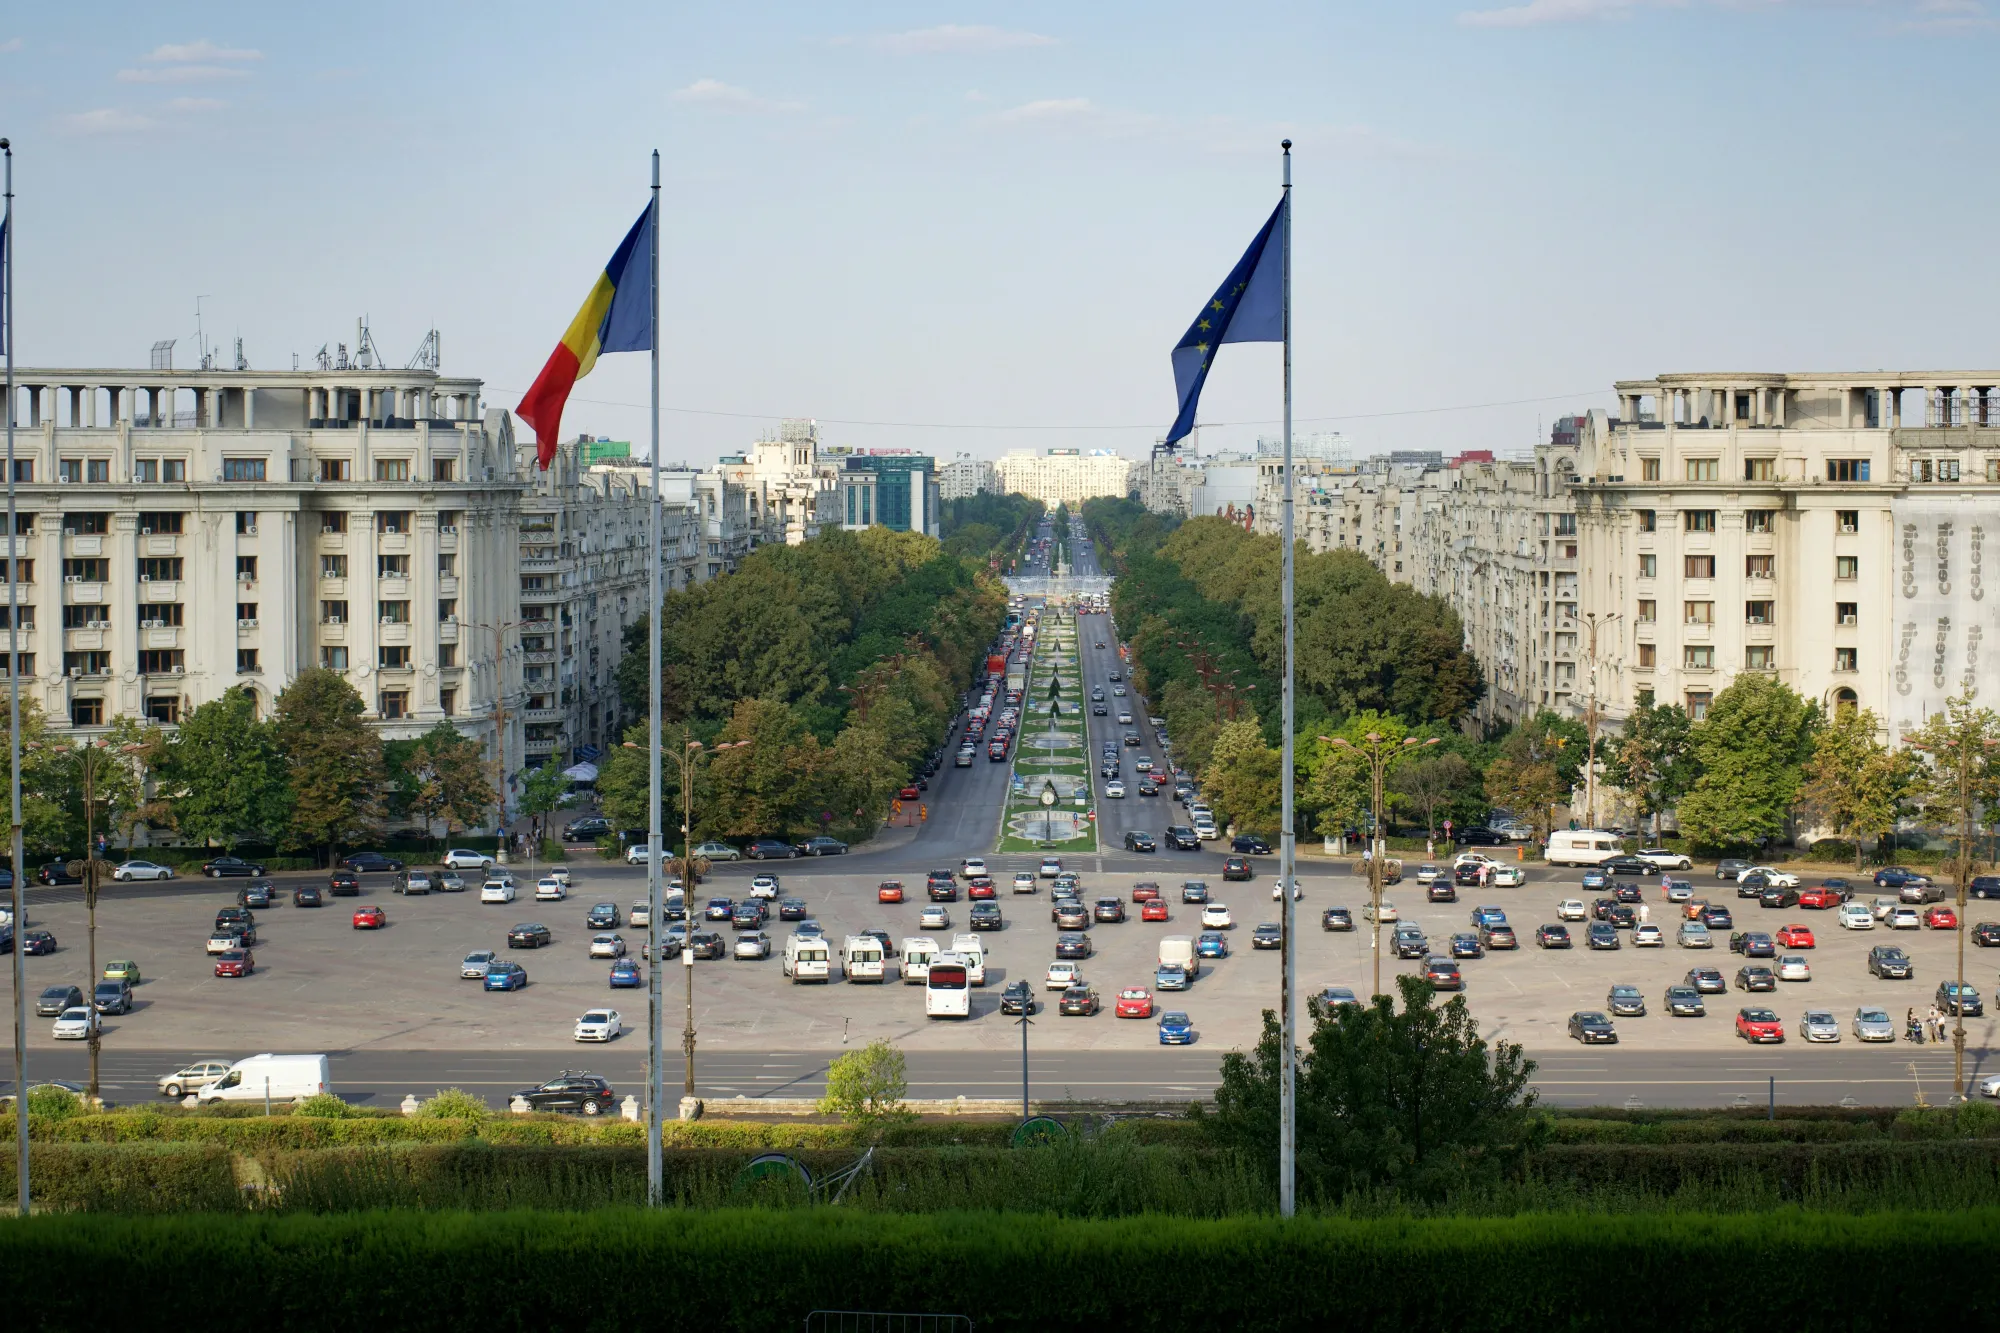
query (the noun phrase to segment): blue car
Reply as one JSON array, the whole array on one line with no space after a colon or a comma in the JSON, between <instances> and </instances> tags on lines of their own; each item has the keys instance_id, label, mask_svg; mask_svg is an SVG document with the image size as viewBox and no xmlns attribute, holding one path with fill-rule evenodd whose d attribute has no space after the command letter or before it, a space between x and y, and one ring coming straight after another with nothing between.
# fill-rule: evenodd
<instances>
[{"instance_id":1,"label":"blue car","mask_svg":"<svg viewBox=\"0 0 2000 1333\"><path fill-rule=\"evenodd\" d=\"M1611 884L1611 876L1601 868L1592 867L1585 870L1582 877L1582 886L1585 890L1606 888Z\"/></svg>"},{"instance_id":2,"label":"blue car","mask_svg":"<svg viewBox=\"0 0 2000 1333\"><path fill-rule=\"evenodd\" d=\"M1158 1025L1160 1044L1192 1044L1195 1039L1195 1032L1189 1015L1184 1012L1174 1011L1163 1014Z\"/></svg>"},{"instance_id":3,"label":"blue car","mask_svg":"<svg viewBox=\"0 0 2000 1333\"><path fill-rule=\"evenodd\" d=\"M1155 988L1160 991L1175 990L1185 990L1189 988L1190 981L1186 970L1178 964L1162 964L1156 969L1155 980Z\"/></svg>"},{"instance_id":4,"label":"blue car","mask_svg":"<svg viewBox=\"0 0 2000 1333\"><path fill-rule=\"evenodd\" d=\"M609 987L614 988L634 988L642 986L646 983L638 962L629 958L621 958L614 963L609 974Z\"/></svg>"},{"instance_id":5,"label":"blue car","mask_svg":"<svg viewBox=\"0 0 2000 1333\"><path fill-rule=\"evenodd\" d=\"M1483 905L1474 909L1471 915L1471 923L1476 930L1491 925L1507 925L1505 911L1497 906Z\"/></svg>"},{"instance_id":6,"label":"blue car","mask_svg":"<svg viewBox=\"0 0 2000 1333\"><path fill-rule=\"evenodd\" d=\"M1205 932L1198 936L1196 943L1197 956L1203 958L1227 958L1230 953L1227 937L1218 932Z\"/></svg>"},{"instance_id":7,"label":"blue car","mask_svg":"<svg viewBox=\"0 0 2000 1333\"><path fill-rule=\"evenodd\" d=\"M525 969L520 964L503 961L496 961L489 964L483 983L483 989L487 991L509 991L526 987L528 978Z\"/></svg>"}]
</instances>

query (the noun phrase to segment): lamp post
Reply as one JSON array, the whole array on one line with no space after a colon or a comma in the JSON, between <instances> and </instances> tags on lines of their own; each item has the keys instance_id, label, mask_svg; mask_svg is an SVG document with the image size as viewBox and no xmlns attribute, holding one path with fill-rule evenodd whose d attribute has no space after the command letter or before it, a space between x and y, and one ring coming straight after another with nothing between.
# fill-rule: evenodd
<instances>
[{"instance_id":1,"label":"lamp post","mask_svg":"<svg viewBox=\"0 0 2000 1333\"><path fill-rule=\"evenodd\" d=\"M1597 788L1596 751L1598 732L1601 718L1598 699L1597 678L1599 659L1597 642L1599 629L1621 618L1621 613L1612 613L1604 616L1592 611L1584 616L1588 629L1586 668L1588 675L1588 690L1585 717L1588 741L1586 770L1587 814L1590 829L1597 829Z\"/></svg>"},{"instance_id":2,"label":"lamp post","mask_svg":"<svg viewBox=\"0 0 2000 1333\"><path fill-rule=\"evenodd\" d=\"M1368 732L1359 744L1340 738L1318 736L1321 742L1359 753L1369 763L1371 778L1371 824L1368 862L1370 883L1371 949L1374 970L1373 995L1381 996L1380 971L1381 880L1384 843L1381 832L1384 776L1388 767L1399 758L1440 742L1436 737L1421 740L1407 736L1399 744L1375 732Z\"/></svg>"},{"instance_id":3,"label":"lamp post","mask_svg":"<svg viewBox=\"0 0 2000 1333\"><path fill-rule=\"evenodd\" d=\"M464 628L490 631L494 637L494 691L492 713L494 729L494 791L497 805L496 820L497 859L505 859L507 839L505 831L507 802L505 742L506 694L504 671L505 654L504 637L507 631L531 624L547 624L553 631L556 622L514 620L494 623L466 621L457 622Z\"/></svg>"},{"instance_id":4,"label":"lamp post","mask_svg":"<svg viewBox=\"0 0 2000 1333\"><path fill-rule=\"evenodd\" d=\"M1958 1099L1965 1098L1965 1036L1963 1008L1965 987L1965 942L1973 831L1974 765L1986 762L1991 751L2000 746L2000 742L1982 736L1978 715L1970 715L1954 730L1958 733L1942 746L1913 740L1909 744L1938 758L1950 760L1956 769L1957 811L1959 816L1958 847L1955 868L1956 883L1957 941L1956 986L1953 1003L1954 1085Z\"/></svg>"},{"instance_id":5,"label":"lamp post","mask_svg":"<svg viewBox=\"0 0 2000 1333\"><path fill-rule=\"evenodd\" d=\"M92 988L86 997L92 1019L88 1032L89 1075L88 1096L93 1102L99 1097L101 1041L96 1016L94 989L99 979L97 955L95 914L99 892L101 859L96 855L95 808L100 798L98 791L106 767L116 761L106 742L86 739L80 743L75 756L78 766L86 832L83 878L87 915L88 985ZM132 753L144 748L137 745L123 746L120 753ZM17 935L24 929L25 921L16 918L15 929ZM22 872L16 867L17 878Z\"/></svg>"}]
</instances>

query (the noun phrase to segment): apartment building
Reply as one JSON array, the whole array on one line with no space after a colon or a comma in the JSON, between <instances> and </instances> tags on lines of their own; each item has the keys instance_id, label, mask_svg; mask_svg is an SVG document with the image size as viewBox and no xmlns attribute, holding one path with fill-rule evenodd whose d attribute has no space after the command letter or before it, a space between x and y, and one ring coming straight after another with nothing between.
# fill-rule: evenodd
<instances>
[{"instance_id":1,"label":"apartment building","mask_svg":"<svg viewBox=\"0 0 2000 1333\"><path fill-rule=\"evenodd\" d=\"M998 494L1004 492L993 460L960 454L951 462L943 465L938 474L940 499L944 501L970 498L982 494Z\"/></svg>"},{"instance_id":2,"label":"apartment building","mask_svg":"<svg viewBox=\"0 0 2000 1333\"><path fill-rule=\"evenodd\" d=\"M880 450L846 455L836 476L837 490L834 495L841 526L851 531L876 526L940 536L941 497L936 464L931 456L901 451Z\"/></svg>"},{"instance_id":3,"label":"apartment building","mask_svg":"<svg viewBox=\"0 0 2000 1333\"><path fill-rule=\"evenodd\" d=\"M835 505L836 477L820 466L816 422L809 419L789 419L782 422L776 439L756 441L745 454L724 456L716 470L732 486L742 489L752 533L751 546L774 540L795 546L815 536Z\"/></svg>"},{"instance_id":4,"label":"apartment building","mask_svg":"<svg viewBox=\"0 0 2000 1333\"><path fill-rule=\"evenodd\" d=\"M1060 503L1076 509L1087 499L1102 496L1123 497L1129 493L1133 463L1110 450L1082 450L1074 448L1052 448L1042 452L1010 451L994 464L1003 490L1040 500L1052 510Z\"/></svg>"}]
</instances>

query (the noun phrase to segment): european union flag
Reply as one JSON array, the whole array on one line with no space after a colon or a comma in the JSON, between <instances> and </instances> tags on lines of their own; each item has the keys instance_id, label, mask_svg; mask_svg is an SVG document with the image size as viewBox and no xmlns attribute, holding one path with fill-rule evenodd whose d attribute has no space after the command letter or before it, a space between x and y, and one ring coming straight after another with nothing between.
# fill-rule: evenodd
<instances>
[{"instance_id":1,"label":"european union flag","mask_svg":"<svg viewBox=\"0 0 2000 1333\"><path fill-rule=\"evenodd\" d=\"M1286 202L1282 200L1226 279L1203 308L1171 354L1179 401L1179 413L1165 443L1172 445L1193 430L1199 396L1216 349L1223 343L1283 340L1283 270L1282 245L1273 243L1281 234Z\"/></svg>"}]
</instances>

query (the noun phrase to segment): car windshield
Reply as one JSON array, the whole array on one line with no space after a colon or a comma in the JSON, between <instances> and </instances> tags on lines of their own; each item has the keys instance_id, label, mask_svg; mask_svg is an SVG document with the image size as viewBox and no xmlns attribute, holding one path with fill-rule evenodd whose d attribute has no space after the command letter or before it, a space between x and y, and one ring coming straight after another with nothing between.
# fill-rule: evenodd
<instances>
[{"instance_id":1,"label":"car windshield","mask_svg":"<svg viewBox=\"0 0 2000 1333\"><path fill-rule=\"evenodd\" d=\"M1766 1010L1747 1010L1744 1015L1747 1021L1762 1023L1776 1022L1776 1016L1773 1012Z\"/></svg>"},{"instance_id":2,"label":"car windshield","mask_svg":"<svg viewBox=\"0 0 2000 1333\"><path fill-rule=\"evenodd\" d=\"M1600 1024L1608 1021L1602 1013L1591 1012L1578 1014L1579 1021L1588 1024Z\"/></svg>"},{"instance_id":3,"label":"car windshield","mask_svg":"<svg viewBox=\"0 0 2000 1333\"><path fill-rule=\"evenodd\" d=\"M1875 1009L1862 1010L1859 1016L1859 1020L1865 1022L1889 1022L1886 1011Z\"/></svg>"},{"instance_id":4,"label":"car windshield","mask_svg":"<svg viewBox=\"0 0 2000 1333\"><path fill-rule=\"evenodd\" d=\"M1684 999L1693 997L1696 993L1691 988L1685 987L1675 987L1670 989L1669 994L1671 998L1678 999Z\"/></svg>"}]
</instances>

